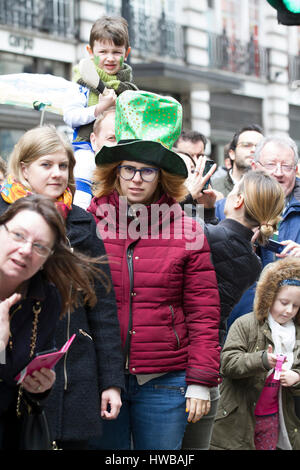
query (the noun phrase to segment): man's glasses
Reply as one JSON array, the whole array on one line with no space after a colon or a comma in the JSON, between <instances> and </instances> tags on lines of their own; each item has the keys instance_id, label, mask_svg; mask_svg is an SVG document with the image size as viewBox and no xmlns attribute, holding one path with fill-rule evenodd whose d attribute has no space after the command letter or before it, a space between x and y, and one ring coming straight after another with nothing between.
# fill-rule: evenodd
<instances>
[{"instance_id":1,"label":"man's glasses","mask_svg":"<svg viewBox=\"0 0 300 470\"><path fill-rule=\"evenodd\" d=\"M138 169L134 167L126 165L119 165L118 168L120 176L125 180L128 181L132 180L135 176L136 173L139 172L142 180L145 182L153 182L159 170L158 168L146 168Z\"/></svg>"},{"instance_id":2,"label":"man's glasses","mask_svg":"<svg viewBox=\"0 0 300 470\"><path fill-rule=\"evenodd\" d=\"M254 147L255 148L257 144L256 144L249 142L241 142L237 144L237 147L241 147L244 148L249 149Z\"/></svg>"},{"instance_id":3,"label":"man's glasses","mask_svg":"<svg viewBox=\"0 0 300 470\"><path fill-rule=\"evenodd\" d=\"M269 163L263 164L259 161L256 162L258 163L267 170L272 171L276 170L278 167L279 165L280 167L282 172L287 173L289 173L296 169L295 165L290 165L278 163Z\"/></svg>"},{"instance_id":4,"label":"man's glasses","mask_svg":"<svg viewBox=\"0 0 300 470\"><path fill-rule=\"evenodd\" d=\"M53 253L53 250L39 243L29 241L19 232L13 230L9 230L7 226L4 223L4 227L11 238L12 240L21 245L26 245L24 244L30 243L32 246L33 251L38 255L42 257L46 257Z\"/></svg>"}]
</instances>

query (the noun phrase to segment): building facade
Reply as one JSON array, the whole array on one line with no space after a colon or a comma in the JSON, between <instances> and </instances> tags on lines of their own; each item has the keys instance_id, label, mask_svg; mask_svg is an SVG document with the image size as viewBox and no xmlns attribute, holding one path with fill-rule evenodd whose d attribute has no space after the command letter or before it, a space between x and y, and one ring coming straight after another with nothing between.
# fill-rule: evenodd
<instances>
[{"instance_id":1,"label":"building facade","mask_svg":"<svg viewBox=\"0 0 300 470\"><path fill-rule=\"evenodd\" d=\"M64 0L0 0L0 74L19 73L47 73L71 79L72 66L87 54L85 47L88 42L90 29L95 19L104 14L117 15L121 14L128 19L132 49L130 60L136 84L142 89L164 94L170 94L182 102L184 113L184 127L200 131L207 136L210 142L207 150L218 163L222 163L224 146L239 127L253 122L262 125L267 134L288 134L300 144L300 61L299 57L300 39L300 27L278 25L275 10L264 0L163 0ZM39 123L40 115L38 111L7 105L0 105L0 152L6 157L14 143L25 130ZM60 116L46 112L46 120L64 129L64 123Z\"/></svg>"}]
</instances>

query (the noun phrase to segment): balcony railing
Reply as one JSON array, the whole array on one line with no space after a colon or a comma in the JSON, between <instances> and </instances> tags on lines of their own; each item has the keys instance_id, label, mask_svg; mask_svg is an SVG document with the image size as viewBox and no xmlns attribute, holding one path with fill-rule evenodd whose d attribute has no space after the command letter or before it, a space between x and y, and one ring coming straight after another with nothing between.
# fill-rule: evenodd
<instances>
[{"instance_id":1,"label":"balcony railing","mask_svg":"<svg viewBox=\"0 0 300 470\"><path fill-rule=\"evenodd\" d=\"M75 0L0 0L0 24L20 28L33 30L68 38L74 38L77 34L75 26Z\"/></svg>"},{"instance_id":2,"label":"balcony railing","mask_svg":"<svg viewBox=\"0 0 300 470\"><path fill-rule=\"evenodd\" d=\"M148 16L141 11L135 11L132 16L131 29L131 40L134 50L138 51L141 56L148 57L153 54L160 56L168 56L172 58L183 59L185 54L184 49L184 35L182 26L174 22L167 19L164 14L157 18Z\"/></svg>"},{"instance_id":3,"label":"balcony railing","mask_svg":"<svg viewBox=\"0 0 300 470\"><path fill-rule=\"evenodd\" d=\"M269 79L269 49L259 46L256 40L252 40L249 42L244 42L230 38L225 34L220 35L209 33L209 67L234 73L238 73L244 75L252 76L264 79Z\"/></svg>"},{"instance_id":4,"label":"balcony railing","mask_svg":"<svg viewBox=\"0 0 300 470\"><path fill-rule=\"evenodd\" d=\"M129 28L130 38L130 42L132 49L144 58L155 55L162 57L168 57L176 59L184 59L185 55L184 44L184 31L181 25L167 18L163 11L160 17L148 16L141 8L137 9L130 5L129 7L130 13ZM106 12L110 15L121 15L121 9L115 6L110 1L106 1Z\"/></svg>"}]
</instances>

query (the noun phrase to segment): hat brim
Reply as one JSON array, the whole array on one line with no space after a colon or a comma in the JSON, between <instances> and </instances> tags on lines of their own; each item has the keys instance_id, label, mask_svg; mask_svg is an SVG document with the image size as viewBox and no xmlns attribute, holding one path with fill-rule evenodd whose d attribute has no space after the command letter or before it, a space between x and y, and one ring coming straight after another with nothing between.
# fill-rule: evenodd
<instances>
[{"instance_id":1,"label":"hat brim","mask_svg":"<svg viewBox=\"0 0 300 470\"><path fill-rule=\"evenodd\" d=\"M158 167L172 174L175 174L187 178L188 176L188 171L185 163L178 154L168 149L158 142L141 140L136 140L124 143L119 143L115 146L109 147L104 146L96 155L95 160L96 165L108 164L126 160L144 163Z\"/></svg>"}]
</instances>

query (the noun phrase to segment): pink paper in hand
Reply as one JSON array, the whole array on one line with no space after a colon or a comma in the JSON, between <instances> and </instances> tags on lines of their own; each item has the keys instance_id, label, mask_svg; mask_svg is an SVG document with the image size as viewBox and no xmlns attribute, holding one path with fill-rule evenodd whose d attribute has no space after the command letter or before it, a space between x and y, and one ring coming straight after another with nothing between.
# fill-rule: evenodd
<instances>
[{"instance_id":1,"label":"pink paper in hand","mask_svg":"<svg viewBox=\"0 0 300 470\"><path fill-rule=\"evenodd\" d=\"M276 356L278 357L277 358L274 375L274 380L280 380L280 374L282 370L282 366L286 358L286 356L280 354Z\"/></svg>"},{"instance_id":2,"label":"pink paper in hand","mask_svg":"<svg viewBox=\"0 0 300 470\"><path fill-rule=\"evenodd\" d=\"M38 356L33 359L15 378L18 384L22 383L26 376L31 375L34 371L39 370L44 367L45 368L52 369L55 365L64 355L68 350L76 335L77 334L73 334L70 339L66 342L60 350L55 352Z\"/></svg>"}]
</instances>

